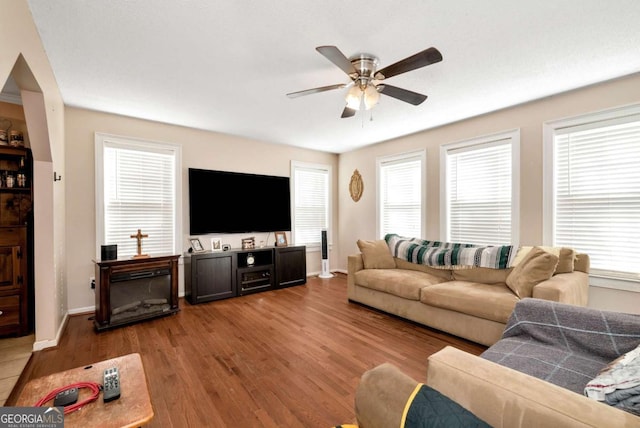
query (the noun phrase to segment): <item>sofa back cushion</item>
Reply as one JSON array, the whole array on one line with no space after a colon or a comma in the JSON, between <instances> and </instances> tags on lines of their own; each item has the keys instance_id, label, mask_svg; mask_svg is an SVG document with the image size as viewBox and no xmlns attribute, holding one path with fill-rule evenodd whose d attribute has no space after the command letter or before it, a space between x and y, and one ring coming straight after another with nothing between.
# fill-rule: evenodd
<instances>
[{"instance_id":1,"label":"sofa back cushion","mask_svg":"<svg viewBox=\"0 0 640 428\"><path fill-rule=\"evenodd\" d=\"M359 249L362 254L365 269L392 269L396 267L396 264L394 258L388 248L386 241L382 240L369 241L365 240L358 240L357 243Z\"/></svg>"},{"instance_id":2,"label":"sofa back cushion","mask_svg":"<svg viewBox=\"0 0 640 428\"><path fill-rule=\"evenodd\" d=\"M506 283L506 279L512 270L511 268L507 269L497 269L478 267L471 267L473 268L461 269L455 269L452 271L453 279L460 281L467 281L476 283L491 284L502 284Z\"/></svg>"},{"instance_id":3,"label":"sofa back cushion","mask_svg":"<svg viewBox=\"0 0 640 428\"><path fill-rule=\"evenodd\" d=\"M534 247L525 257L525 258L514 267L506 279L507 286L520 298L531 297L533 289L535 285L552 277L558 263L558 257L538 247Z\"/></svg>"},{"instance_id":4,"label":"sofa back cushion","mask_svg":"<svg viewBox=\"0 0 640 428\"><path fill-rule=\"evenodd\" d=\"M425 265L414 263L404 260L400 258L394 258L397 268L402 269L409 270L413 270L426 273L441 278L445 280L453 280L451 269L447 268L443 268L433 267Z\"/></svg>"},{"instance_id":5,"label":"sofa back cushion","mask_svg":"<svg viewBox=\"0 0 640 428\"><path fill-rule=\"evenodd\" d=\"M553 254L559 258L558 264L556 267L554 274L565 273L569 273L573 272L576 259L576 252L573 248L563 247L537 246L539 247L527 246L521 246L519 249L512 263L512 266L517 266L527 255L533 248L539 248L546 252Z\"/></svg>"}]
</instances>

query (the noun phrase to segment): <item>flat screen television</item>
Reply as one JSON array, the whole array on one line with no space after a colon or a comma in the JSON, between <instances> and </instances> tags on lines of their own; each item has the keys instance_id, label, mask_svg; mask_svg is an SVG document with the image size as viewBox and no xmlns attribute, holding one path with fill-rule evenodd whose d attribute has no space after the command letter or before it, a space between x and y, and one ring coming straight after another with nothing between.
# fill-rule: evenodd
<instances>
[{"instance_id":1,"label":"flat screen television","mask_svg":"<svg viewBox=\"0 0 640 428\"><path fill-rule=\"evenodd\" d=\"M291 231L290 177L284 177L210 170L189 168L189 203L190 235L214 233L235 233Z\"/></svg>"}]
</instances>

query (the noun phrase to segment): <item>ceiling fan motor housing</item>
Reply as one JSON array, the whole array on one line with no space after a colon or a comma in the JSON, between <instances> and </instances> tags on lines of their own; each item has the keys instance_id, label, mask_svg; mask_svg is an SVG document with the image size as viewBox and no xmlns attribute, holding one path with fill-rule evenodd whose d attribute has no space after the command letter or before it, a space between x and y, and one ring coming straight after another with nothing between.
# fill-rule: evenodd
<instances>
[{"instance_id":1,"label":"ceiling fan motor housing","mask_svg":"<svg viewBox=\"0 0 640 428\"><path fill-rule=\"evenodd\" d=\"M355 83L359 85L362 90L364 90L368 84L372 81L378 64L378 60L375 56L368 54L358 54L360 55L353 56L349 59L356 70L357 70L358 74L354 76L351 76Z\"/></svg>"}]
</instances>

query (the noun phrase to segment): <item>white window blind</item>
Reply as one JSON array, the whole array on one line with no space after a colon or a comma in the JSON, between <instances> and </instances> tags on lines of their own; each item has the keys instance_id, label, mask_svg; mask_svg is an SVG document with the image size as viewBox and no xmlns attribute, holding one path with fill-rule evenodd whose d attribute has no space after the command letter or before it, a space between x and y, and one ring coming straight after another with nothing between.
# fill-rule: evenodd
<instances>
[{"instance_id":1,"label":"white window blind","mask_svg":"<svg viewBox=\"0 0 640 428\"><path fill-rule=\"evenodd\" d=\"M517 244L514 232L514 218L517 211L513 199L514 176L513 171L513 145L515 136L510 133L496 136L488 139L476 140L445 147L446 166L445 173L446 235L444 239L450 242L471 243L482 245L494 245Z\"/></svg>"},{"instance_id":2,"label":"white window blind","mask_svg":"<svg viewBox=\"0 0 640 428\"><path fill-rule=\"evenodd\" d=\"M176 172L178 155L174 146L163 147L159 144L128 142L100 136L96 140L99 146L97 163L101 162L97 184L102 187L96 191L103 198L98 204L99 228L98 244L116 244L118 248L118 257L129 257L137 254L137 240L130 236L136 234L138 229L149 236L142 239L142 253L153 255L173 254L178 250L176 245L177 225L177 176Z\"/></svg>"},{"instance_id":3,"label":"white window blind","mask_svg":"<svg viewBox=\"0 0 640 428\"><path fill-rule=\"evenodd\" d=\"M319 246L321 242L321 233L322 229L329 230L330 172L330 166L308 164L297 162L292 162L292 171L294 179L293 224L293 238L296 245Z\"/></svg>"},{"instance_id":4,"label":"white window blind","mask_svg":"<svg viewBox=\"0 0 640 428\"><path fill-rule=\"evenodd\" d=\"M380 159L378 163L379 185L379 236L383 237L389 233L395 233L401 236L412 237L422 237L423 212L423 176L424 152L417 154L410 154L397 157Z\"/></svg>"},{"instance_id":5,"label":"white window blind","mask_svg":"<svg viewBox=\"0 0 640 428\"><path fill-rule=\"evenodd\" d=\"M553 245L571 247L590 255L591 273L628 279L640 280L640 115L629 116L555 129L553 139L554 168Z\"/></svg>"}]
</instances>

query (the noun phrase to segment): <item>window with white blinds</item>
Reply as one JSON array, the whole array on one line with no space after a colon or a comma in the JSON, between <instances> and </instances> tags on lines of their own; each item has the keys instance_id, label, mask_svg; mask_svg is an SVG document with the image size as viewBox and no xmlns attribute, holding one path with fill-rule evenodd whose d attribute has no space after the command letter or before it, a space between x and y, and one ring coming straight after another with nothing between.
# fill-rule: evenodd
<instances>
[{"instance_id":1,"label":"window with white blinds","mask_svg":"<svg viewBox=\"0 0 640 428\"><path fill-rule=\"evenodd\" d=\"M444 175L444 213L443 218L445 235L442 239L449 242L470 243L481 245L494 245L517 244L517 219L518 207L516 194L518 179L517 168L512 167L517 160L519 140L519 131L514 131L443 146L442 151L443 160L441 164Z\"/></svg>"},{"instance_id":2,"label":"window with white blinds","mask_svg":"<svg viewBox=\"0 0 640 428\"><path fill-rule=\"evenodd\" d=\"M145 142L101 134L96 134L96 147L97 247L97 255L101 244L117 244L118 257L126 258L137 254L137 240L131 237L140 229L147 237L142 239L142 250L144 254L155 255L180 253L178 234L181 229L177 204L180 186L180 151L178 146L166 144Z\"/></svg>"},{"instance_id":3,"label":"window with white blinds","mask_svg":"<svg viewBox=\"0 0 640 428\"><path fill-rule=\"evenodd\" d=\"M380 158L377 162L378 170L378 236L382 238L389 233L393 233L407 237L423 238L424 208L424 194L425 182L424 177L425 151Z\"/></svg>"},{"instance_id":4,"label":"window with white blinds","mask_svg":"<svg viewBox=\"0 0 640 428\"><path fill-rule=\"evenodd\" d=\"M331 167L326 165L311 164L293 161L292 166L292 173L294 190L293 195L294 200L292 204L294 211L292 217L293 240L296 245L321 246L321 230L330 231L329 217L330 209L330 187ZM330 241L330 232L327 237Z\"/></svg>"},{"instance_id":5,"label":"window with white blinds","mask_svg":"<svg viewBox=\"0 0 640 428\"><path fill-rule=\"evenodd\" d=\"M556 123L552 132L553 173L551 215L553 245L573 247L580 252L589 254L592 274L616 278L640 280L640 115L637 108L632 111L621 109L612 114L599 113L568 125Z\"/></svg>"}]
</instances>

